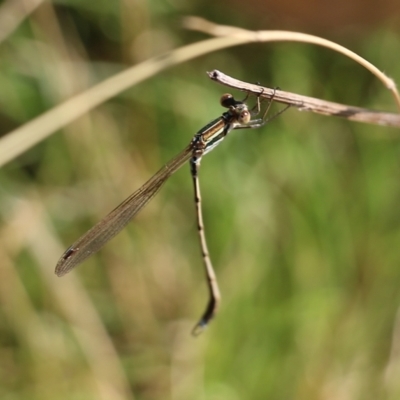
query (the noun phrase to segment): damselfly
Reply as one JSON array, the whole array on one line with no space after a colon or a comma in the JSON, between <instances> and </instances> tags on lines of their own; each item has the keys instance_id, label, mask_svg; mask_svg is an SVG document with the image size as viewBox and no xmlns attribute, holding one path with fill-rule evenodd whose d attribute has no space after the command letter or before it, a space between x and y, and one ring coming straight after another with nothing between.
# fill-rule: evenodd
<instances>
[{"instance_id":1,"label":"damselfly","mask_svg":"<svg viewBox=\"0 0 400 400\"><path fill-rule=\"evenodd\" d=\"M55 271L58 276L62 276L96 252L123 229L128 223L156 194L169 177L177 171L185 162L189 161L191 174L193 179L197 221L201 248L209 294L208 304L201 318L192 331L195 335L201 331L215 315L220 303L220 292L209 254L205 237L201 203L201 198L198 174L202 157L217 146L232 130L239 129L257 128L263 126L266 122L266 116L272 102L271 100L262 118L250 119L260 113L260 101L258 96L256 106L250 110L245 102L247 97L242 101L235 100L231 94L224 94L220 100L221 105L229 110L197 132L187 147L164 166L158 172L103 219L88 231L71 246L67 249L58 262Z\"/></svg>"}]
</instances>

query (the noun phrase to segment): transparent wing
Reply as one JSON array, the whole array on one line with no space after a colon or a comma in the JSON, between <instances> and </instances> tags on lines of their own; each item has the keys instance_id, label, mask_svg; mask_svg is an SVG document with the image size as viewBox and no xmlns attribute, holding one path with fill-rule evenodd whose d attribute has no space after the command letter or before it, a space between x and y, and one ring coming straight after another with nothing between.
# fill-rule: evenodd
<instances>
[{"instance_id":1,"label":"transparent wing","mask_svg":"<svg viewBox=\"0 0 400 400\"><path fill-rule=\"evenodd\" d=\"M123 229L128 223L157 193L168 178L186 162L190 159L192 152L190 145L176 156L163 167L141 187L132 194L104 218L88 231L71 246L65 252L58 262L55 271L56 275L62 276L96 252Z\"/></svg>"}]
</instances>

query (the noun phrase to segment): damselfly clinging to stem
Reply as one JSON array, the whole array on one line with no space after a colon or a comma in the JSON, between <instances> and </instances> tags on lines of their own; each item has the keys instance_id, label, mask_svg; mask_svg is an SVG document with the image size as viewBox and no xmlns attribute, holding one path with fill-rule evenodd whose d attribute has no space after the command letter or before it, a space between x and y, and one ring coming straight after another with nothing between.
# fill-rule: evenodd
<instances>
[{"instance_id":1,"label":"damselfly clinging to stem","mask_svg":"<svg viewBox=\"0 0 400 400\"><path fill-rule=\"evenodd\" d=\"M260 113L260 100L258 96L256 106L250 110L245 102L248 96L242 101L235 100L231 94L224 94L220 100L221 105L229 110L197 132L187 147L164 166L158 172L103 219L88 231L71 246L67 249L58 262L55 271L58 276L62 276L96 252L123 229L128 223L155 195L170 176L174 173L186 162L190 161L190 169L194 185L195 203L199 236L209 293L209 300L206 308L201 318L193 330L193 334L198 334L214 316L219 306L220 300L220 292L209 254L204 231L198 173L202 157L218 145L233 129L259 128L267 123L266 116L272 102L271 99L261 119L250 119Z\"/></svg>"}]
</instances>

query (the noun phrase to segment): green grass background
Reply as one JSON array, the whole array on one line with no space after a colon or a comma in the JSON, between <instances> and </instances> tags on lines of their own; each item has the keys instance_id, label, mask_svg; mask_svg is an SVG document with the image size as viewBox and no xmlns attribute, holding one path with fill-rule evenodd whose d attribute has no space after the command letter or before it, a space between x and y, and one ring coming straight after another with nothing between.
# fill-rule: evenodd
<instances>
[{"instance_id":1,"label":"green grass background","mask_svg":"<svg viewBox=\"0 0 400 400\"><path fill-rule=\"evenodd\" d=\"M128 228L96 255L61 280L54 275L54 266L65 248L149 178L162 165L187 145L196 131L223 111L218 99L227 89L211 82L204 73L215 68L240 79L332 101L395 112L390 94L367 72L345 58L327 50L299 44L278 43L241 46L202 57L163 72L103 104L0 169L0 398L5 400L106 399L181 400L396 399L400 398L400 206L400 138L398 130L309 114L291 109L260 130L233 132L222 145L204 158L200 173L206 234L224 300L218 316L203 335L194 339L189 333L203 310L207 297L197 235L189 166L185 166L170 179L160 193ZM42 5L0 44L0 125L3 135L99 81L153 55L205 37L201 34L184 31L179 24L180 15L199 14L205 3L154 2L142 3L67 0ZM375 64L399 82L400 40L393 23L354 34L324 32L325 37L339 41ZM268 29L268 23L244 15L240 6L230 7L209 3L206 15L214 21L251 29Z\"/></svg>"}]
</instances>

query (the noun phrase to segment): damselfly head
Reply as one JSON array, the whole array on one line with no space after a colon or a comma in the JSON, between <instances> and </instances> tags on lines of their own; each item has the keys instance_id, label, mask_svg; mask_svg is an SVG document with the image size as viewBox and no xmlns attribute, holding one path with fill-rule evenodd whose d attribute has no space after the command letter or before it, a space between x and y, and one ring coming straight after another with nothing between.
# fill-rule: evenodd
<instances>
[{"instance_id":1,"label":"damselfly head","mask_svg":"<svg viewBox=\"0 0 400 400\"><path fill-rule=\"evenodd\" d=\"M250 121L251 117L251 113L249 111L247 106L244 102L235 100L232 94L227 93L222 95L220 99L220 103L224 108L229 108L230 112L236 117L237 121L241 124L246 124Z\"/></svg>"}]
</instances>

